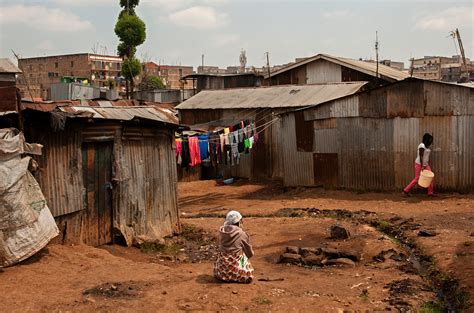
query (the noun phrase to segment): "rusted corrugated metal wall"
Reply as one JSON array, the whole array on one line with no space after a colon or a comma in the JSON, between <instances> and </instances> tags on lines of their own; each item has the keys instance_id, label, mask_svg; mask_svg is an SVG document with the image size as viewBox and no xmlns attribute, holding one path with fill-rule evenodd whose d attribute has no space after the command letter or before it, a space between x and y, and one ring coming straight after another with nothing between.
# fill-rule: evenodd
<instances>
[{"instance_id":1,"label":"rusted corrugated metal wall","mask_svg":"<svg viewBox=\"0 0 474 313\"><path fill-rule=\"evenodd\" d=\"M174 135L171 130L160 130L145 132L139 128L124 128L121 143L115 142L120 145L114 150L121 154L115 156L118 161L115 169L118 181L115 210L114 227L120 229L129 245L136 240L161 238L179 230L179 224L177 202L177 177L175 153L171 146Z\"/></svg>"},{"instance_id":2,"label":"rusted corrugated metal wall","mask_svg":"<svg viewBox=\"0 0 474 313\"><path fill-rule=\"evenodd\" d=\"M389 190L394 188L394 163L393 152L393 120L382 119L360 118L344 118L338 119L339 155L339 183L341 187L352 189L383 190Z\"/></svg>"},{"instance_id":3,"label":"rusted corrugated metal wall","mask_svg":"<svg viewBox=\"0 0 474 313\"><path fill-rule=\"evenodd\" d=\"M165 128L159 130L149 127L126 128L122 134L123 126L116 123L87 126L75 121L68 121L66 130L54 132L43 126L41 131L34 125L29 131L32 141L43 144L43 155L35 157L39 165L39 171L35 174L62 234L55 241L59 243L82 243L90 231L88 227L85 201L86 197L83 179L83 168L82 147L84 142L113 142L113 178L117 181L113 190L113 229L120 230L129 245L138 238L158 239L171 234L179 229L176 187L177 181L175 154L172 143L174 136L173 130Z\"/></svg>"},{"instance_id":4,"label":"rusted corrugated metal wall","mask_svg":"<svg viewBox=\"0 0 474 313\"><path fill-rule=\"evenodd\" d=\"M288 186L309 186L314 185L313 156L312 152L297 152L296 138L295 117L294 113L290 114L282 115L282 120L281 139L283 147L284 180L284 184Z\"/></svg>"},{"instance_id":5,"label":"rusted corrugated metal wall","mask_svg":"<svg viewBox=\"0 0 474 313\"><path fill-rule=\"evenodd\" d=\"M63 132L43 131L34 130L30 131L33 137L31 142L40 143L44 146L42 155L35 157L39 165L39 170L35 175L47 200L51 213L56 217L82 210L84 202L84 189L82 167L82 154L81 150L82 138L81 127L75 126Z\"/></svg>"},{"instance_id":6,"label":"rusted corrugated metal wall","mask_svg":"<svg viewBox=\"0 0 474 313\"><path fill-rule=\"evenodd\" d=\"M342 82L342 75L341 66L330 62L325 60L317 60L317 61L306 64L307 80L307 84L325 83L334 82Z\"/></svg>"},{"instance_id":7,"label":"rusted corrugated metal wall","mask_svg":"<svg viewBox=\"0 0 474 313\"><path fill-rule=\"evenodd\" d=\"M430 165L435 173L435 189L442 190L472 191L474 184L474 114L474 91L469 88L426 81L413 80L392 85L365 93L344 98L305 111L305 120L314 120L314 153L331 154L337 153L339 175L338 186L351 189L374 190L399 190L407 185L414 175L414 163L417 153L417 147L424 133L428 132L435 135L430 160ZM294 165L284 161L285 171L284 184L291 186L301 186L308 185L308 179L294 174L299 169L314 166L313 161L308 158L295 169ZM285 146L293 151L285 151L284 155L296 155L297 150L287 145ZM294 118L292 112L284 119L290 123ZM361 117L353 117L356 110ZM284 131L295 131L289 127Z\"/></svg>"}]
</instances>

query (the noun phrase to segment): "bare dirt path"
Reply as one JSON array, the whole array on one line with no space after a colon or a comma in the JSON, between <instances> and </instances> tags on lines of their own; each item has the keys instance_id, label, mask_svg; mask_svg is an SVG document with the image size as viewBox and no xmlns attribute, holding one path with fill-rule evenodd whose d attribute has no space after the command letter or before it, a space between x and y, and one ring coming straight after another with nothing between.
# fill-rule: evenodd
<instances>
[{"instance_id":1,"label":"bare dirt path","mask_svg":"<svg viewBox=\"0 0 474 313\"><path fill-rule=\"evenodd\" d=\"M474 219L474 196L444 194L433 201L420 194L408 199L396 194L369 193L364 194L316 189L286 189L277 184L256 184L241 182L228 186L218 186L212 181L179 184L180 204L183 224L189 229L202 228L210 234L204 239L196 237L187 260L172 261L156 251L142 252L136 248L109 246L99 248L51 245L39 255L19 265L0 270L0 312L121 311L235 311L352 312L403 310L416 311L430 301L435 300L435 295L420 276L408 269L410 264L400 259L388 259L384 262L375 262L373 257L382 251L392 249L403 252L400 246L368 225L347 219L271 216L282 209L311 208L376 212L375 218L388 223L397 215L405 219L413 218L412 223L419 224L418 228L408 232L427 253L436 257L436 266L460 280L461 285L472 293L474 282L474 240L472 227ZM224 214L231 209L238 209L245 215L245 229L249 232L257 254L252 260L257 280L250 285L220 284L212 276L212 238L223 219L211 216ZM353 267L341 267L307 268L295 265L274 264L286 245L354 248L361 252L363 258ZM336 222L350 229L352 236L350 242L328 240L328 228ZM436 237L417 237L419 229L436 230ZM196 218L196 214L204 214L210 217ZM258 279L278 279L275 281L259 281Z\"/></svg>"}]
</instances>

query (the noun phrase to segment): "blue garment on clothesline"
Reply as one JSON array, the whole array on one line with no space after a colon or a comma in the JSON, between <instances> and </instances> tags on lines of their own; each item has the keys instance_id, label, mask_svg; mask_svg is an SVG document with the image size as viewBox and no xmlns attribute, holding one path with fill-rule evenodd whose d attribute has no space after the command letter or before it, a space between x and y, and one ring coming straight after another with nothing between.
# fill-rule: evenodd
<instances>
[{"instance_id":1,"label":"blue garment on clothesline","mask_svg":"<svg viewBox=\"0 0 474 313\"><path fill-rule=\"evenodd\" d=\"M206 159L209 157L208 148L209 135L201 135L199 136L198 137L199 143L200 155L202 160Z\"/></svg>"}]
</instances>

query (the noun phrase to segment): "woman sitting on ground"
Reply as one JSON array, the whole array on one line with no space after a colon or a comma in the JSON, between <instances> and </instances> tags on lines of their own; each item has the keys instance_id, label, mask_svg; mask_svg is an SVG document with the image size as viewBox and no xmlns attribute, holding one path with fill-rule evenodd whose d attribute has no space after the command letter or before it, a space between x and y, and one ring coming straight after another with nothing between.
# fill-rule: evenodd
<instances>
[{"instance_id":1,"label":"woman sitting on ground","mask_svg":"<svg viewBox=\"0 0 474 313\"><path fill-rule=\"evenodd\" d=\"M248 259L252 257L254 253L247 233L243 231L242 226L243 226L242 215L236 211L231 211L227 214L224 225L220 229L218 238L219 248L217 260L214 269L214 274L216 278L222 281L227 282L250 283L253 279L253 274L254 270Z\"/></svg>"}]
</instances>

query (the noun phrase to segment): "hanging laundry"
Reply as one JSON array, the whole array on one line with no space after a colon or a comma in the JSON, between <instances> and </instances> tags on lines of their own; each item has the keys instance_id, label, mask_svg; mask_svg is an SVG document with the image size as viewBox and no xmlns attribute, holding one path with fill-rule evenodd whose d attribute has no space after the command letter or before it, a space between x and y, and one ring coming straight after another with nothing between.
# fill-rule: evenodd
<instances>
[{"instance_id":1,"label":"hanging laundry","mask_svg":"<svg viewBox=\"0 0 474 313\"><path fill-rule=\"evenodd\" d=\"M183 135L182 141L182 152L181 159L182 157L181 167L184 168L188 168L190 164L191 161L190 154L188 137Z\"/></svg>"},{"instance_id":2,"label":"hanging laundry","mask_svg":"<svg viewBox=\"0 0 474 313\"><path fill-rule=\"evenodd\" d=\"M198 141L199 145L200 155L201 160L207 159L209 156L209 136L207 135L202 135L198 136Z\"/></svg>"},{"instance_id":3,"label":"hanging laundry","mask_svg":"<svg viewBox=\"0 0 474 313\"><path fill-rule=\"evenodd\" d=\"M229 135L231 143L231 149L232 159L232 163L235 165L240 163L240 156L238 146L238 131L235 131L229 134Z\"/></svg>"},{"instance_id":4,"label":"hanging laundry","mask_svg":"<svg viewBox=\"0 0 474 313\"><path fill-rule=\"evenodd\" d=\"M229 134L230 133L230 129L228 128L224 128L224 134Z\"/></svg>"},{"instance_id":5,"label":"hanging laundry","mask_svg":"<svg viewBox=\"0 0 474 313\"><path fill-rule=\"evenodd\" d=\"M209 136L209 145L210 157L212 166L216 167L220 162L221 154L220 136L216 133L211 133Z\"/></svg>"},{"instance_id":6,"label":"hanging laundry","mask_svg":"<svg viewBox=\"0 0 474 313\"><path fill-rule=\"evenodd\" d=\"M175 151L177 164L180 165L182 164L182 139L180 138L176 138L175 141Z\"/></svg>"},{"instance_id":7,"label":"hanging laundry","mask_svg":"<svg viewBox=\"0 0 474 313\"><path fill-rule=\"evenodd\" d=\"M240 129L237 131L238 135L238 149L239 153L243 153L245 150L245 146L244 142L245 138L244 131L243 129Z\"/></svg>"},{"instance_id":8,"label":"hanging laundry","mask_svg":"<svg viewBox=\"0 0 474 313\"><path fill-rule=\"evenodd\" d=\"M188 142L189 142L190 160L190 164L191 166L195 166L201 163L200 152L200 150L198 142L198 137L189 137Z\"/></svg>"},{"instance_id":9,"label":"hanging laundry","mask_svg":"<svg viewBox=\"0 0 474 313\"><path fill-rule=\"evenodd\" d=\"M253 136L249 138L249 149L252 149L253 147L254 141L254 137Z\"/></svg>"},{"instance_id":10,"label":"hanging laundry","mask_svg":"<svg viewBox=\"0 0 474 313\"><path fill-rule=\"evenodd\" d=\"M224 134L220 134L219 136L221 149L221 152L224 152L225 139L224 136L225 136Z\"/></svg>"}]
</instances>

